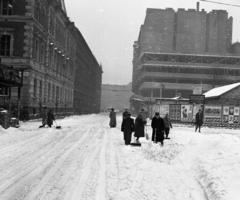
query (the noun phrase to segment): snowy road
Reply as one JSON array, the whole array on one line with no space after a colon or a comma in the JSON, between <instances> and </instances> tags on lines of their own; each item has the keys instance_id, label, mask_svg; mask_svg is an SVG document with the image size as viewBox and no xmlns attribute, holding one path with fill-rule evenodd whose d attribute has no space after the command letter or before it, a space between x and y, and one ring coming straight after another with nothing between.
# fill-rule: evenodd
<instances>
[{"instance_id":1,"label":"snowy road","mask_svg":"<svg viewBox=\"0 0 240 200\"><path fill-rule=\"evenodd\" d=\"M73 200L143 200L178 200L182 199L187 200L235 200L239 199L240 177L240 147L239 130L211 129L204 128L201 133L195 133L192 128L182 127L174 127L170 134L172 140L166 140L163 147L141 138L142 147L135 147L125 146L120 128L121 119L119 115L117 128L111 130L108 125L108 115L101 115L75 116L59 120L62 129L48 128L37 129L40 122L24 122L19 129L11 128L7 130L0 129L0 200L19 200L24 199L29 200L46 199Z\"/></svg>"}]
</instances>

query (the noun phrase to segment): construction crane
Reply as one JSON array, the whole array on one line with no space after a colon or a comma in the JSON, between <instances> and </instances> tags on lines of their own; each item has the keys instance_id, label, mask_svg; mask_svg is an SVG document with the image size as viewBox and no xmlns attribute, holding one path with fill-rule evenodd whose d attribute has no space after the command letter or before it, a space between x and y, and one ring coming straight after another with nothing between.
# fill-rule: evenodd
<instances>
[{"instance_id":1,"label":"construction crane","mask_svg":"<svg viewBox=\"0 0 240 200\"><path fill-rule=\"evenodd\" d=\"M240 5L237 5L224 3L213 1L205 0L201 0L199 1L213 3L217 4L228 5L229 6L240 7Z\"/></svg>"}]
</instances>

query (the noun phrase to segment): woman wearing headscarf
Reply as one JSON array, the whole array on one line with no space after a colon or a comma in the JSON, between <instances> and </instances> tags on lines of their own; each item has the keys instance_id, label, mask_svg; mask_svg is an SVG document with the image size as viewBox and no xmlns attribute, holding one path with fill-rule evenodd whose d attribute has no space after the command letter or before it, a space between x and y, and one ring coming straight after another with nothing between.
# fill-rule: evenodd
<instances>
[{"instance_id":1,"label":"woman wearing headscarf","mask_svg":"<svg viewBox=\"0 0 240 200\"><path fill-rule=\"evenodd\" d=\"M145 125L145 122L141 113L140 113L135 120L135 127L134 125L135 132L134 136L136 137L136 142L140 143L139 142L139 138L141 137L145 137L145 133L144 129Z\"/></svg>"},{"instance_id":2,"label":"woman wearing headscarf","mask_svg":"<svg viewBox=\"0 0 240 200\"><path fill-rule=\"evenodd\" d=\"M50 126L50 129L53 124L53 120L55 120L52 110L51 108L47 114L47 122L49 128Z\"/></svg>"}]
</instances>

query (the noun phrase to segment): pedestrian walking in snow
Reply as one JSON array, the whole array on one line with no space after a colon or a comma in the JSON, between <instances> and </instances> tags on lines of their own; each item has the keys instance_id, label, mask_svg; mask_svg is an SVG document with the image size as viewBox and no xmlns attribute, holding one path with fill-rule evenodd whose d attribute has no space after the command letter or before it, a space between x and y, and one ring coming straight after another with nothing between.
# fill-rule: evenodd
<instances>
[{"instance_id":1,"label":"pedestrian walking in snow","mask_svg":"<svg viewBox=\"0 0 240 200\"><path fill-rule=\"evenodd\" d=\"M203 123L203 115L201 110L200 108L197 114L196 113L195 121L196 129L195 127L195 132L196 132L198 128L200 133L202 131L200 130Z\"/></svg>"},{"instance_id":2,"label":"pedestrian walking in snow","mask_svg":"<svg viewBox=\"0 0 240 200\"><path fill-rule=\"evenodd\" d=\"M53 124L53 120L55 120L54 115L52 111L52 109L50 109L47 115L47 122L49 128L50 126L50 129Z\"/></svg>"},{"instance_id":3,"label":"pedestrian walking in snow","mask_svg":"<svg viewBox=\"0 0 240 200\"><path fill-rule=\"evenodd\" d=\"M128 113L126 114L126 118L123 119L121 127L121 131L123 132L125 143L125 145L129 145L131 141L132 133L133 131L134 133L134 121L131 117L131 115L132 114Z\"/></svg>"},{"instance_id":4,"label":"pedestrian walking in snow","mask_svg":"<svg viewBox=\"0 0 240 200\"><path fill-rule=\"evenodd\" d=\"M159 142L160 142L163 147L164 142L163 144L164 138L164 133L165 127L163 117L162 119L157 111L155 114L155 115L152 120L151 126L153 130L152 133L152 141L156 143Z\"/></svg>"},{"instance_id":5,"label":"pedestrian walking in snow","mask_svg":"<svg viewBox=\"0 0 240 200\"><path fill-rule=\"evenodd\" d=\"M134 130L135 132L134 136L136 137L136 142L139 143L139 138L141 137L145 137L145 129L144 131L145 124L145 120L144 122L143 117L141 113L139 113L139 114L135 120Z\"/></svg>"},{"instance_id":6,"label":"pedestrian walking in snow","mask_svg":"<svg viewBox=\"0 0 240 200\"><path fill-rule=\"evenodd\" d=\"M114 108L111 108L110 114L109 115L110 121L109 126L110 124L110 128L112 128L116 127L116 123L117 125L116 120L116 111L115 113Z\"/></svg>"},{"instance_id":7,"label":"pedestrian walking in snow","mask_svg":"<svg viewBox=\"0 0 240 200\"><path fill-rule=\"evenodd\" d=\"M164 120L165 131L166 139L170 139L168 137L170 129L171 127L172 129L172 125L171 120L169 117L168 113L167 113L164 118L163 120Z\"/></svg>"},{"instance_id":8,"label":"pedestrian walking in snow","mask_svg":"<svg viewBox=\"0 0 240 200\"><path fill-rule=\"evenodd\" d=\"M122 119L124 120L127 116L128 112L128 108L127 110L126 108L122 115Z\"/></svg>"},{"instance_id":9,"label":"pedestrian walking in snow","mask_svg":"<svg viewBox=\"0 0 240 200\"><path fill-rule=\"evenodd\" d=\"M142 115L142 119L144 123L145 126L147 122L147 120L146 122L147 116L147 112L142 108L139 114Z\"/></svg>"},{"instance_id":10,"label":"pedestrian walking in snow","mask_svg":"<svg viewBox=\"0 0 240 200\"><path fill-rule=\"evenodd\" d=\"M47 123L47 108L48 107L44 106L42 112L41 111L42 125L38 127L41 127L39 128L45 127L45 126Z\"/></svg>"}]
</instances>

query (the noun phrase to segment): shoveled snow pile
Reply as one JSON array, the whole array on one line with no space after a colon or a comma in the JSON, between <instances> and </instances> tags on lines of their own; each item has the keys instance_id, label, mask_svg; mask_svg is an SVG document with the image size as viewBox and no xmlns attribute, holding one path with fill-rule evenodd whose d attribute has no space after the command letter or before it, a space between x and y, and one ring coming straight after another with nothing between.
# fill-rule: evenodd
<instances>
[{"instance_id":1,"label":"shoveled snow pile","mask_svg":"<svg viewBox=\"0 0 240 200\"><path fill-rule=\"evenodd\" d=\"M108 114L73 116L57 121L58 125L63 126L61 130L54 128L38 128L40 121L21 123L20 129L10 128L6 130L0 128L0 143L0 199L20 200L25 199L31 200L42 199L86 200L93 199L100 200L104 199L113 200L156 200L160 199L175 200L183 199L188 200L238 200L240 195L240 135L239 130L215 129L203 128L202 133L194 132L194 128L174 126L170 133L170 140L165 140L163 147L144 138L140 139L141 147L124 146L123 133L119 131L122 117L118 116L117 128L109 129L109 119ZM151 136L151 127L148 126L147 131Z\"/></svg>"}]
</instances>

